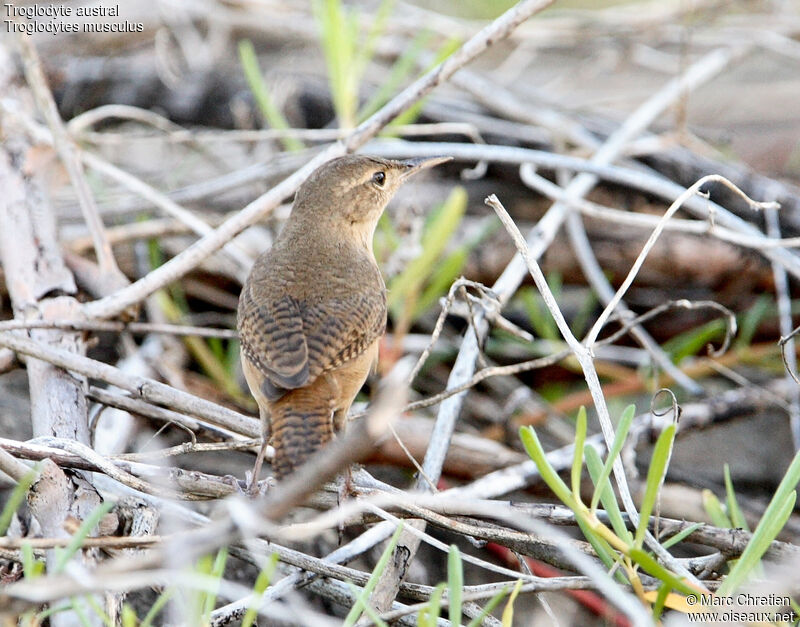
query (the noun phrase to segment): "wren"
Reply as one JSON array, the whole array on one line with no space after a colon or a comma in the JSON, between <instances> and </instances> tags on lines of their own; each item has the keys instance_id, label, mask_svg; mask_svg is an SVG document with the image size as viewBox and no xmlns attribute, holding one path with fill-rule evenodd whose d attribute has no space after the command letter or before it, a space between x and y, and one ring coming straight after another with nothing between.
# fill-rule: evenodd
<instances>
[{"instance_id":1,"label":"wren","mask_svg":"<svg viewBox=\"0 0 800 627\"><path fill-rule=\"evenodd\" d=\"M373 252L372 239L380 215L401 184L416 172L450 160L442 157L399 161L360 155L351 155L331 160L315 170L297 191L291 214L272 247L258 257L241 291L238 309L238 325L244 375L259 408L264 440L250 484L256 485L267 442L274 446L273 472L278 480L290 474L345 427L351 404L378 360L378 341L384 333L387 319L386 288Z\"/></svg>"}]
</instances>

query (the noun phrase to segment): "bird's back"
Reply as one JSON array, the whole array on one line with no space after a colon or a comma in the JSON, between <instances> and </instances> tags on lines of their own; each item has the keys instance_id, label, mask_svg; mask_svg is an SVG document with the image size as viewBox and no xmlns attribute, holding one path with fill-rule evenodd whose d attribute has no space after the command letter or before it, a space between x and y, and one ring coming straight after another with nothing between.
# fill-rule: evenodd
<instances>
[{"instance_id":1,"label":"bird's back","mask_svg":"<svg viewBox=\"0 0 800 627\"><path fill-rule=\"evenodd\" d=\"M342 250L334 243L302 254L303 246L283 246L279 240L274 247L260 256L241 293L239 305L239 326L243 352L267 379L264 385L266 398L278 398L282 389L292 389L310 383L323 372L329 371L358 356L384 331L386 320L386 302L385 287L379 270L369 250Z\"/></svg>"}]
</instances>

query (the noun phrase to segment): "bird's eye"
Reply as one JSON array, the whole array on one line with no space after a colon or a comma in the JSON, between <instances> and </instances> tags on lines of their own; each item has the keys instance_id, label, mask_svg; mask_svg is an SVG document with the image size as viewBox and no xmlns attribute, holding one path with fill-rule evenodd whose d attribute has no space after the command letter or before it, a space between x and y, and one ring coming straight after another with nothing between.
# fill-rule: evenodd
<instances>
[{"instance_id":1,"label":"bird's eye","mask_svg":"<svg viewBox=\"0 0 800 627\"><path fill-rule=\"evenodd\" d=\"M384 185L386 177L384 171L377 171L372 175L372 180L377 186L381 187Z\"/></svg>"}]
</instances>

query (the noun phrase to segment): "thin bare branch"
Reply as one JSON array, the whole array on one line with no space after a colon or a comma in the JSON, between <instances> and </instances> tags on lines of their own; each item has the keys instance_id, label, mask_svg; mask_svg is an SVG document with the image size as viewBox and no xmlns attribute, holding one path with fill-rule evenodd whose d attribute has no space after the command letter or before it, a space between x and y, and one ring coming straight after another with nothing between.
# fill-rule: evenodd
<instances>
[{"instance_id":1,"label":"thin bare branch","mask_svg":"<svg viewBox=\"0 0 800 627\"><path fill-rule=\"evenodd\" d=\"M54 145L69 175L77 194L85 220L93 239L96 256L104 273L115 276L121 283L128 283L118 267L111 246L105 235L104 227L95 202L77 155L77 149L68 134L59 113L54 99L48 86L42 66L31 37L21 33L16 39L24 62L25 75L39 107L51 129Z\"/></svg>"},{"instance_id":2,"label":"thin bare branch","mask_svg":"<svg viewBox=\"0 0 800 627\"><path fill-rule=\"evenodd\" d=\"M664 228L664 224L679 210L688 198L696 194L707 182L717 182L724 185L747 201L752 208L760 210L777 208L775 202L757 202L752 200L730 181L720 175L709 175L702 178L689 188L675 200L665 213L647 241L621 286L610 300L583 342L589 347L594 344L601 330L611 314L620 303L627 290L633 282L645 260Z\"/></svg>"},{"instance_id":3,"label":"thin bare branch","mask_svg":"<svg viewBox=\"0 0 800 627\"><path fill-rule=\"evenodd\" d=\"M238 339L238 334L235 330L160 323L123 322L96 320L16 320L0 321L0 332L5 331L31 329L58 329L74 331L113 332L127 332L136 335L141 335L152 333L183 336L212 337L226 339Z\"/></svg>"},{"instance_id":4,"label":"thin bare branch","mask_svg":"<svg viewBox=\"0 0 800 627\"><path fill-rule=\"evenodd\" d=\"M66 351L45 346L27 338L17 335L12 332L0 332L0 345L50 363L64 369L79 373L89 378L103 380L129 392L137 398L169 406L177 410L200 417L214 425L230 430L249 437L259 437L261 432L258 421L213 403L154 380L124 373L113 366Z\"/></svg>"}]
</instances>

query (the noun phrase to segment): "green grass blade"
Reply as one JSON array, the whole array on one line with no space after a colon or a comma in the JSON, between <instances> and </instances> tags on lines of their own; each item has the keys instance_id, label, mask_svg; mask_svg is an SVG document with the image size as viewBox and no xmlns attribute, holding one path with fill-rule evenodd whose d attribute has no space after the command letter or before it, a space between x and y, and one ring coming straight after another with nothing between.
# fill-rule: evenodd
<instances>
[{"instance_id":1,"label":"green grass blade","mask_svg":"<svg viewBox=\"0 0 800 627\"><path fill-rule=\"evenodd\" d=\"M189 610L190 614L188 622L195 624L202 624L203 610L208 593L207 588L197 589L192 588L187 593ZM213 563L210 555L203 555L196 560L193 569L194 573L207 577L210 576L211 569Z\"/></svg>"},{"instance_id":2,"label":"green grass blade","mask_svg":"<svg viewBox=\"0 0 800 627\"><path fill-rule=\"evenodd\" d=\"M654 619L658 620L662 613L671 588L666 584L662 584L658 589L658 593L653 607L652 614Z\"/></svg>"},{"instance_id":3,"label":"green grass blade","mask_svg":"<svg viewBox=\"0 0 800 627\"><path fill-rule=\"evenodd\" d=\"M762 294L756 300L750 308L738 317L738 326L739 330L733 345L734 350L741 350L747 348L751 344L760 324L773 308L770 295Z\"/></svg>"},{"instance_id":4,"label":"green grass blade","mask_svg":"<svg viewBox=\"0 0 800 627\"><path fill-rule=\"evenodd\" d=\"M598 300L595 294L591 289L587 289L587 293L577 312L572 321L571 330L576 337L582 337L588 329L589 325L589 321L598 304Z\"/></svg>"},{"instance_id":5,"label":"green grass blade","mask_svg":"<svg viewBox=\"0 0 800 627\"><path fill-rule=\"evenodd\" d=\"M571 471L571 484L573 496L576 500L580 500L581 475L582 473L584 446L586 438L587 424L587 416L585 407L581 405L577 417L573 461Z\"/></svg>"},{"instance_id":6,"label":"green grass blade","mask_svg":"<svg viewBox=\"0 0 800 627\"><path fill-rule=\"evenodd\" d=\"M207 338L207 343L209 348L211 352L217 360L224 363L226 360L226 352L223 347L223 343L221 338Z\"/></svg>"},{"instance_id":7,"label":"green grass blade","mask_svg":"<svg viewBox=\"0 0 800 627\"><path fill-rule=\"evenodd\" d=\"M56 605L52 605L46 609L41 611L42 612L37 613L36 618L37 622L33 624L37 625L41 624L44 620L57 613L72 610L72 603L68 601Z\"/></svg>"},{"instance_id":8,"label":"green grass blade","mask_svg":"<svg viewBox=\"0 0 800 627\"><path fill-rule=\"evenodd\" d=\"M724 467L724 479L726 491L726 500L727 510L733 527L744 529L749 532L750 530L746 520L737 500L731 478L729 465L725 462Z\"/></svg>"},{"instance_id":9,"label":"green grass blade","mask_svg":"<svg viewBox=\"0 0 800 627\"><path fill-rule=\"evenodd\" d=\"M137 615L135 611L128 603L124 603L122 607L121 615L121 619L122 627L137 627L139 623Z\"/></svg>"},{"instance_id":10,"label":"green grass blade","mask_svg":"<svg viewBox=\"0 0 800 627\"><path fill-rule=\"evenodd\" d=\"M604 485L610 476L614 462L622 448L633 420L635 413L635 405L629 405L623 412L617 425L615 437L605 463L601 474L595 484L596 486L592 499L590 507L592 511L596 510L601 494L602 488L598 489L598 486Z\"/></svg>"},{"instance_id":11,"label":"green grass blade","mask_svg":"<svg viewBox=\"0 0 800 627\"><path fill-rule=\"evenodd\" d=\"M23 574L25 579L32 579L39 576L45 572L45 563L37 560L36 561L33 549L30 543L24 542L21 546L21 558L23 569Z\"/></svg>"},{"instance_id":12,"label":"green grass blade","mask_svg":"<svg viewBox=\"0 0 800 627\"><path fill-rule=\"evenodd\" d=\"M792 511L796 497L795 489L800 479L800 453L797 453L757 526L749 543L733 568L719 589L719 594L727 595L735 591L747 577L753 568L757 566L761 558L783 527Z\"/></svg>"},{"instance_id":13,"label":"green grass blade","mask_svg":"<svg viewBox=\"0 0 800 627\"><path fill-rule=\"evenodd\" d=\"M315 0L312 5L314 14L320 30L322 47L326 62L332 99L341 128L351 128L355 121L355 103L357 103L357 83L354 79L356 45L354 40L357 36L357 16L349 16L341 0Z\"/></svg>"},{"instance_id":14,"label":"green grass blade","mask_svg":"<svg viewBox=\"0 0 800 627\"><path fill-rule=\"evenodd\" d=\"M418 294L424 284L429 278L448 241L462 220L467 204L468 197L463 187L456 186L443 204L436 210L427 223L424 230L421 243L422 251L419 256L410 262L403 271L390 282L387 304L395 316L400 316L409 298Z\"/></svg>"},{"instance_id":15,"label":"green grass blade","mask_svg":"<svg viewBox=\"0 0 800 627\"><path fill-rule=\"evenodd\" d=\"M386 25L394 5L394 0L383 0L379 6L366 37L365 41L359 46L355 53L356 57L355 64L355 73L359 82L363 75L367 65L372 58L377 41L385 30Z\"/></svg>"},{"instance_id":16,"label":"green grass blade","mask_svg":"<svg viewBox=\"0 0 800 627\"><path fill-rule=\"evenodd\" d=\"M80 622L83 627L93 627L88 617L80 603L80 599L77 597L70 597L70 608L75 614L78 618Z\"/></svg>"},{"instance_id":17,"label":"green grass blade","mask_svg":"<svg viewBox=\"0 0 800 627\"><path fill-rule=\"evenodd\" d=\"M703 527L705 523L696 522L661 543L664 548L668 549L681 541L698 529Z\"/></svg>"},{"instance_id":18,"label":"green grass blade","mask_svg":"<svg viewBox=\"0 0 800 627\"><path fill-rule=\"evenodd\" d=\"M796 616L800 616L800 606L797 602L792 599L790 599L790 606Z\"/></svg>"},{"instance_id":19,"label":"green grass blade","mask_svg":"<svg viewBox=\"0 0 800 627\"><path fill-rule=\"evenodd\" d=\"M445 587L445 583L439 583L434 589L431 595L430 599L425 608L420 611L418 617L418 627L437 627L441 609L441 598Z\"/></svg>"},{"instance_id":20,"label":"green grass blade","mask_svg":"<svg viewBox=\"0 0 800 627\"><path fill-rule=\"evenodd\" d=\"M417 301L413 314L414 320L432 306L438 302L439 298L447 294L453 282L460 276L471 251L477 247L483 240L501 225L499 220L492 220L487 222L471 240L461 245L448 255L441 262L437 263L426 287Z\"/></svg>"},{"instance_id":21,"label":"green grass blade","mask_svg":"<svg viewBox=\"0 0 800 627\"><path fill-rule=\"evenodd\" d=\"M543 479L548 486L562 502L575 511L578 505L573 497L571 492L547 459L546 455L533 427L526 427L522 426L519 431L522 442L528 454L536 465Z\"/></svg>"},{"instance_id":22,"label":"green grass blade","mask_svg":"<svg viewBox=\"0 0 800 627\"><path fill-rule=\"evenodd\" d=\"M385 259L398 248L402 241L395 227L385 211L378 220L374 241L376 256L380 262ZM380 247L380 255L379 252L379 245Z\"/></svg>"},{"instance_id":23,"label":"green grass blade","mask_svg":"<svg viewBox=\"0 0 800 627\"><path fill-rule=\"evenodd\" d=\"M344 89L344 96L346 104L346 111L345 120L348 129L356 125L361 73L358 62L358 51L360 47L359 38L359 13L355 8L348 10L343 8L343 14L345 18L346 35L342 40L344 47L344 58L347 62L343 69ZM342 2L342 7L346 6Z\"/></svg>"},{"instance_id":24,"label":"green grass blade","mask_svg":"<svg viewBox=\"0 0 800 627\"><path fill-rule=\"evenodd\" d=\"M499 604L508 593L509 589L506 587L501 590L491 598L487 604L483 608L479 615L474 618L468 623L467 627L479 627L483 621Z\"/></svg>"},{"instance_id":25,"label":"green grass blade","mask_svg":"<svg viewBox=\"0 0 800 627\"><path fill-rule=\"evenodd\" d=\"M393 127L400 126L413 123L419 116L428 98L423 98L418 100L406 110L398 115L387 127L388 130L381 135L390 135ZM457 38L450 38L440 47L435 56L434 61L421 73L423 74L443 61L459 48L462 42Z\"/></svg>"},{"instance_id":26,"label":"green grass blade","mask_svg":"<svg viewBox=\"0 0 800 627\"><path fill-rule=\"evenodd\" d=\"M662 431L656 443L647 476L645 491L640 510L640 520L634 536L634 543L637 548L641 549L649 521L650 515L654 506L664 477L671 452L676 430L676 423L671 423Z\"/></svg>"},{"instance_id":27,"label":"green grass blade","mask_svg":"<svg viewBox=\"0 0 800 627\"><path fill-rule=\"evenodd\" d=\"M376 112L398 91L402 83L409 77L415 66L418 58L432 38L433 33L425 29L415 35L411 42L406 46L404 52L397 59L391 68L389 76L371 96L361 110L359 114L359 120L363 121Z\"/></svg>"},{"instance_id":28,"label":"green grass blade","mask_svg":"<svg viewBox=\"0 0 800 627\"><path fill-rule=\"evenodd\" d=\"M7 531L14 514L24 500L29 489L35 480L38 474L38 464L24 474L12 491L0 515L0 535L4 535Z\"/></svg>"},{"instance_id":29,"label":"green grass blade","mask_svg":"<svg viewBox=\"0 0 800 627\"><path fill-rule=\"evenodd\" d=\"M223 546L217 553L213 564L209 575L219 582L224 575L224 571L228 556L227 548ZM216 605L216 592L210 592L205 595L202 615L206 623L210 621L210 616Z\"/></svg>"},{"instance_id":30,"label":"green grass blade","mask_svg":"<svg viewBox=\"0 0 800 627\"><path fill-rule=\"evenodd\" d=\"M553 341L559 341L561 337L555 322L545 304L540 294L533 287L528 287L520 291L520 300L524 307L529 321L534 332L538 337Z\"/></svg>"},{"instance_id":31,"label":"green grass blade","mask_svg":"<svg viewBox=\"0 0 800 627\"><path fill-rule=\"evenodd\" d=\"M448 558L448 588L449 618L452 624L457 625L461 625L462 611L463 567L459 550L457 546L451 545L449 549Z\"/></svg>"},{"instance_id":32,"label":"green grass blade","mask_svg":"<svg viewBox=\"0 0 800 627\"><path fill-rule=\"evenodd\" d=\"M369 603L365 603L362 609L363 613L367 615L374 624L378 627L388 627L387 623L383 621L374 609ZM359 597L360 593L358 588L355 585L348 581L346 583L354 596Z\"/></svg>"},{"instance_id":33,"label":"green grass blade","mask_svg":"<svg viewBox=\"0 0 800 627\"><path fill-rule=\"evenodd\" d=\"M379 580L382 573L385 569L396 546L404 525L400 523L395 531L388 544L360 595L343 622L343 627L352 627L358 619L366 606L368 600Z\"/></svg>"},{"instance_id":34,"label":"green grass blade","mask_svg":"<svg viewBox=\"0 0 800 627\"><path fill-rule=\"evenodd\" d=\"M732 524L725 512L719 500L711 490L702 489L702 501L705 510L711 520L713 525L723 528L733 528Z\"/></svg>"},{"instance_id":35,"label":"green grass blade","mask_svg":"<svg viewBox=\"0 0 800 627\"><path fill-rule=\"evenodd\" d=\"M759 567L761 558L768 549L771 541L775 539L787 521L793 510L797 494L793 493L788 496L781 509L776 510L774 518L763 525L759 525L756 530L762 529L762 533L759 537L753 536L741 556L732 567L730 573L718 590L719 595L727 596L734 592L747 578L751 571Z\"/></svg>"},{"instance_id":36,"label":"green grass blade","mask_svg":"<svg viewBox=\"0 0 800 627\"><path fill-rule=\"evenodd\" d=\"M340 47L337 43L338 35L344 28L341 17L338 13L341 9L340 3L330 0L312 0L312 11L318 26L320 41L328 72L328 80L334 108L341 122L342 105L340 101L341 95L341 82L339 71L342 64L338 59L340 52Z\"/></svg>"},{"instance_id":37,"label":"green grass blade","mask_svg":"<svg viewBox=\"0 0 800 627\"><path fill-rule=\"evenodd\" d=\"M424 224L421 244L423 249L430 251L428 254L435 258L443 251L447 241L459 225L466 210L468 198L466 191L462 186L455 186L446 200L428 216Z\"/></svg>"},{"instance_id":38,"label":"green grass blade","mask_svg":"<svg viewBox=\"0 0 800 627\"><path fill-rule=\"evenodd\" d=\"M377 627L389 627L387 623L381 619L376 610L372 608L369 604L366 604L364 608L364 612L372 621Z\"/></svg>"},{"instance_id":39,"label":"green grass blade","mask_svg":"<svg viewBox=\"0 0 800 627\"><path fill-rule=\"evenodd\" d=\"M54 573L60 573L72 557L81 547L85 539L96 526L99 522L115 505L114 501L108 500L95 507L92 511L83 521L71 539L65 550L61 551L54 569Z\"/></svg>"},{"instance_id":40,"label":"green grass blade","mask_svg":"<svg viewBox=\"0 0 800 627\"><path fill-rule=\"evenodd\" d=\"M456 249L441 262L436 264L428 283L417 300L412 316L415 319L425 312L447 293L454 281L462 274L462 270L468 258L470 249L464 245Z\"/></svg>"},{"instance_id":41,"label":"green grass blade","mask_svg":"<svg viewBox=\"0 0 800 627\"><path fill-rule=\"evenodd\" d=\"M249 39L239 41L238 49L240 61L245 78L261 114L271 128L281 130L289 129L290 125L272 99L269 89L263 78L253 44ZM286 149L290 151L302 150L305 146L298 138L287 136L280 139Z\"/></svg>"},{"instance_id":42,"label":"green grass blade","mask_svg":"<svg viewBox=\"0 0 800 627\"><path fill-rule=\"evenodd\" d=\"M249 399L249 395L244 394L233 371L225 360L217 357L203 338L192 336L185 336L183 341L194 359L204 373L232 398L240 401ZM162 290L156 293L156 301L166 317L171 322L177 324L184 322L188 316L188 309L182 302L183 298L173 298Z\"/></svg>"},{"instance_id":43,"label":"green grass blade","mask_svg":"<svg viewBox=\"0 0 800 627\"><path fill-rule=\"evenodd\" d=\"M642 567L646 571L674 589L686 594L697 594L698 591L690 586L683 580L657 562L650 554L643 550L638 548L631 548L629 554L630 558Z\"/></svg>"},{"instance_id":44,"label":"green grass blade","mask_svg":"<svg viewBox=\"0 0 800 627\"><path fill-rule=\"evenodd\" d=\"M140 627L151 627L154 619L161 611L170 599L174 596L175 592L173 588L168 588L163 591L152 605L143 619L141 623Z\"/></svg>"},{"instance_id":45,"label":"green grass blade","mask_svg":"<svg viewBox=\"0 0 800 627\"><path fill-rule=\"evenodd\" d=\"M600 500L609 518L614 533L629 545L633 545L633 537L627 527L620 510L608 477L607 476L602 487L597 484L597 480L600 478L603 468L603 463L597 450L592 446L584 446L584 455L589 472L592 479L595 484L595 490L600 491Z\"/></svg>"},{"instance_id":46,"label":"green grass blade","mask_svg":"<svg viewBox=\"0 0 800 627\"><path fill-rule=\"evenodd\" d=\"M94 597L90 595L85 595L83 599L94 613L99 617L106 627L115 627L114 622L97 602Z\"/></svg>"},{"instance_id":47,"label":"green grass blade","mask_svg":"<svg viewBox=\"0 0 800 627\"><path fill-rule=\"evenodd\" d=\"M684 358L695 355L704 350L706 346L714 340L724 336L726 328L726 322L722 320L712 320L710 322L678 335L670 339L663 343L662 348L668 352L674 363L679 364Z\"/></svg>"},{"instance_id":48,"label":"green grass blade","mask_svg":"<svg viewBox=\"0 0 800 627\"><path fill-rule=\"evenodd\" d=\"M576 516L576 521L583 534L592 546L600 559L609 571L612 569L619 558L619 554L610 546L606 540L593 531L582 518ZM614 572L614 576L620 583L627 584L625 577L620 570Z\"/></svg>"},{"instance_id":49,"label":"green grass blade","mask_svg":"<svg viewBox=\"0 0 800 627\"><path fill-rule=\"evenodd\" d=\"M522 581L520 578L517 582L510 596L502 614L502 618L501 619L503 627L513 627L513 620L514 610L513 606L522 585Z\"/></svg>"},{"instance_id":50,"label":"green grass blade","mask_svg":"<svg viewBox=\"0 0 800 627\"><path fill-rule=\"evenodd\" d=\"M276 570L279 557L277 553L273 553L264 567L260 572L256 580L253 591L253 596L246 613L242 621L241 627L251 627L254 623L258 614L258 603L265 590L267 589Z\"/></svg>"},{"instance_id":51,"label":"green grass blade","mask_svg":"<svg viewBox=\"0 0 800 627\"><path fill-rule=\"evenodd\" d=\"M238 340L231 340L227 342L227 347L225 351L224 361L227 372L233 372L239 363L240 361L240 345Z\"/></svg>"}]
</instances>

